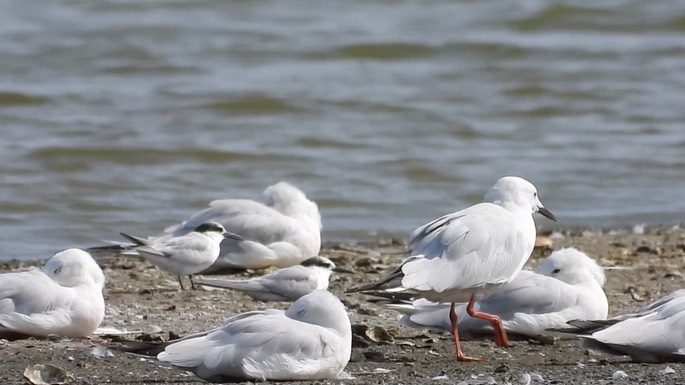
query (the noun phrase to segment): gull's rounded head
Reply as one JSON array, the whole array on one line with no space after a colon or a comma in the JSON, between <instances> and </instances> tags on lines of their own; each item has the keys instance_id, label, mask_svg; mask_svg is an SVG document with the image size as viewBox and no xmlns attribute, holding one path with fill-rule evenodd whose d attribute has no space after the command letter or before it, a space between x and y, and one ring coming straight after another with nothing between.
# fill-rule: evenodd
<instances>
[{"instance_id":1,"label":"gull's rounded head","mask_svg":"<svg viewBox=\"0 0 685 385\"><path fill-rule=\"evenodd\" d=\"M287 216L304 216L316 222L321 229L321 216L318 207L316 203L308 199L304 192L298 188L287 182L282 181L270 186L265 189L262 194L262 199L266 205Z\"/></svg>"},{"instance_id":2,"label":"gull's rounded head","mask_svg":"<svg viewBox=\"0 0 685 385\"><path fill-rule=\"evenodd\" d=\"M216 222L205 222L207 223L203 223L195 228L194 231L200 233L209 233L214 232L220 234L224 234L226 231L224 227L220 223Z\"/></svg>"},{"instance_id":3,"label":"gull's rounded head","mask_svg":"<svg viewBox=\"0 0 685 385\"><path fill-rule=\"evenodd\" d=\"M521 210L519 209L529 210L533 213L539 213L556 222L555 216L548 210L544 206L539 198L537 190L533 184L523 178L512 176L507 176L499 179L495 184L491 190L486 193L485 197L485 201L500 205L506 208Z\"/></svg>"},{"instance_id":4,"label":"gull's rounded head","mask_svg":"<svg viewBox=\"0 0 685 385\"><path fill-rule=\"evenodd\" d=\"M351 328L349 318L342 302L333 294L325 290L316 290L306 295L301 297L290 306L286 311L286 316L299 321L332 329L340 333L351 333Z\"/></svg>"},{"instance_id":5,"label":"gull's rounded head","mask_svg":"<svg viewBox=\"0 0 685 385\"><path fill-rule=\"evenodd\" d=\"M66 287L72 287L91 282L103 290L105 283L105 276L98 264L95 262L90 254L80 249L71 248L56 254L43 266L42 271L60 285Z\"/></svg>"},{"instance_id":6,"label":"gull's rounded head","mask_svg":"<svg viewBox=\"0 0 685 385\"><path fill-rule=\"evenodd\" d=\"M596 281L601 286L605 285L606 279L603 268L598 265L596 261L588 256L584 253L574 248L564 248L554 252L542 262L538 270L538 273L556 278L562 281L572 285L578 284L592 280Z\"/></svg>"}]
</instances>

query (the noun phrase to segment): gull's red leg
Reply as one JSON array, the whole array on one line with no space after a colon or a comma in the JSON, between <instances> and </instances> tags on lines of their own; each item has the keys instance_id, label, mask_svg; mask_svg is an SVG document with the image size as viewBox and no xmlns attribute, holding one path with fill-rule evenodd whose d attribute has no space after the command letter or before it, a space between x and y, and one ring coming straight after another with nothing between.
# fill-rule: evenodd
<instances>
[{"instance_id":1,"label":"gull's red leg","mask_svg":"<svg viewBox=\"0 0 685 385\"><path fill-rule=\"evenodd\" d=\"M507 347L508 345L508 338L503 326L500 316L475 311L473 307L475 303L475 296L472 296L467 306L466 311L471 317L483 319L489 321L492 325L494 329L494 340L498 346Z\"/></svg>"},{"instance_id":2,"label":"gull's red leg","mask_svg":"<svg viewBox=\"0 0 685 385\"><path fill-rule=\"evenodd\" d=\"M458 331L457 322L457 318L456 314L454 310L455 305L456 304L452 303L450 309L450 315L449 315L452 327L453 337L456 349L456 357L457 361L464 362L478 362L483 360L483 358L478 358L465 356L462 351Z\"/></svg>"}]
</instances>

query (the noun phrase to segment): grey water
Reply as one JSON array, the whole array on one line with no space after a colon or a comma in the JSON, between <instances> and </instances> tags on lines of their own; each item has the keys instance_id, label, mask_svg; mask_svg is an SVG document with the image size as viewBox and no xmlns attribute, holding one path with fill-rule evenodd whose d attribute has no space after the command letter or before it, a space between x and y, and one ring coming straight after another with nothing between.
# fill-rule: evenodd
<instances>
[{"instance_id":1,"label":"grey water","mask_svg":"<svg viewBox=\"0 0 685 385\"><path fill-rule=\"evenodd\" d=\"M520 175L535 183L545 204L559 217L558 226L614 226L679 224L683 221L685 198L685 1L468 1L464 0L276 1L214 0L100 1L94 2L5 0L0 7L0 259L43 259L67 247L88 247L118 237L118 231L151 236L220 198L257 197L265 187L283 179L296 184L319 204L324 220L323 241L362 240L405 234L432 218L477 203L500 175ZM538 225L555 226L540 216Z\"/></svg>"}]
</instances>

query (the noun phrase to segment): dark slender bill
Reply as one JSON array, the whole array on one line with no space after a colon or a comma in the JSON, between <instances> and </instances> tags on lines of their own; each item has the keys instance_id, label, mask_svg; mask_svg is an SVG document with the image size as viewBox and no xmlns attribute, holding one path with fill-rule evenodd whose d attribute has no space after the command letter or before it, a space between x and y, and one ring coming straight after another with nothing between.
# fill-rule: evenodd
<instances>
[{"instance_id":1,"label":"dark slender bill","mask_svg":"<svg viewBox=\"0 0 685 385\"><path fill-rule=\"evenodd\" d=\"M540 214L551 220L556 222L557 220L555 216L547 209L543 207L538 210L538 211Z\"/></svg>"}]
</instances>

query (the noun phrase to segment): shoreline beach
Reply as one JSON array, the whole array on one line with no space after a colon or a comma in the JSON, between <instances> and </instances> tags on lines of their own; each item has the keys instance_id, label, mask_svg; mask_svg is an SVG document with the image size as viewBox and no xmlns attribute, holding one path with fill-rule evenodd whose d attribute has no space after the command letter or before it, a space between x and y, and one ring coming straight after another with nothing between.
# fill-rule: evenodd
<instances>
[{"instance_id":1,"label":"shoreline beach","mask_svg":"<svg viewBox=\"0 0 685 385\"><path fill-rule=\"evenodd\" d=\"M324 245L321 254L330 258L339 265L356 271L356 275L333 275L329 289L340 298L346 306L355 331L352 359L344 371L355 379L328 381L323 383L373 384L377 383L522 384L528 383L587 384L635 383L668 384L685 382L685 364L670 363L658 364L631 363L628 357L611 355L586 349L579 340L557 340L544 343L534 340L514 341L509 349L498 348L490 340L464 342L464 352L486 358L483 363L456 363L449 334L400 327L396 321L397 313L368 302L359 293L345 294L345 289L374 280L406 256L403 239L397 238L371 243L330 243ZM101 326L134 332L118 337L129 340L162 341L219 326L230 316L247 311L268 308L286 308L288 303L276 302L264 304L237 292L220 290L180 290L176 278L138 259L109 257L98 260L107 278L105 297L107 305L106 318ZM606 268L607 282L606 287L610 317L636 309L649 301L683 287L683 271L685 267L685 230L678 227L637 228L614 230L581 229L563 230L539 237L543 246L536 248L526 266L533 268L554 249L573 246L585 252ZM65 370L70 377L69 383L83 384L176 383L205 383L190 373L158 363L155 359L115 350L116 342L101 335L82 340L56 338L10 341L0 340L0 358L3 363L0 379L3 384L24 384L24 369L36 364L52 364ZM43 261L7 261L0 264L0 271L22 270L39 264ZM249 271L231 276L245 278L263 273Z\"/></svg>"}]
</instances>

